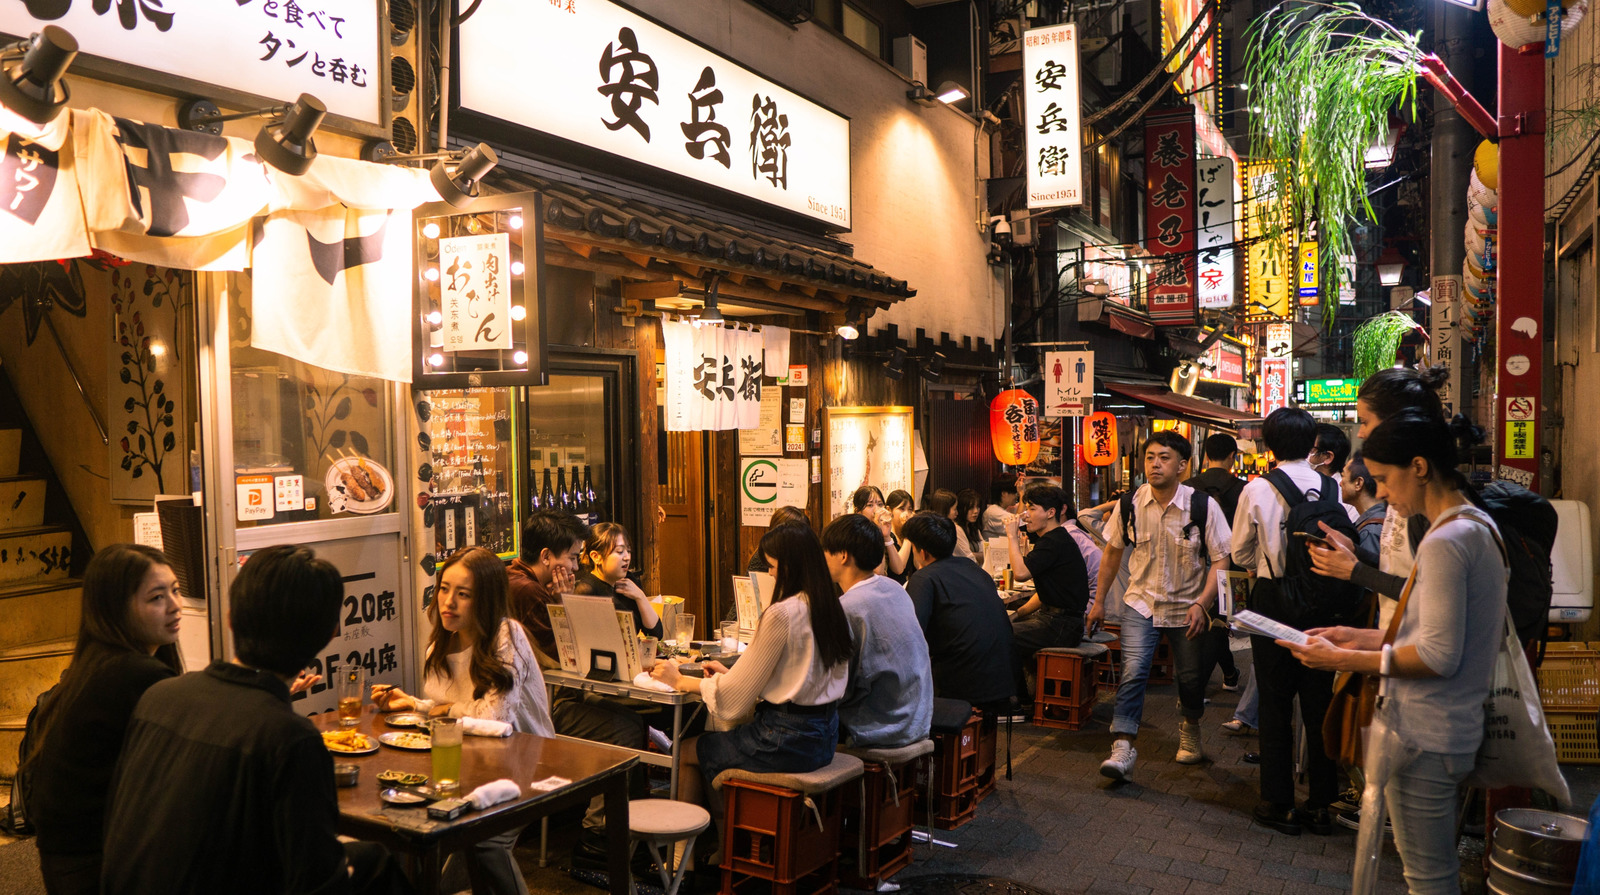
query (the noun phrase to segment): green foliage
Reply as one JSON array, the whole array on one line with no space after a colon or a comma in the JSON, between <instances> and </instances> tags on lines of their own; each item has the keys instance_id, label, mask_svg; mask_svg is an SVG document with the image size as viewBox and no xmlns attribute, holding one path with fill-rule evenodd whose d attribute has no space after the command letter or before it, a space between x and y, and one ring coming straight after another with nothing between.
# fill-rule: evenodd
<instances>
[{"instance_id":1,"label":"green foliage","mask_svg":"<svg viewBox=\"0 0 1600 895\"><path fill-rule=\"evenodd\" d=\"M1286 232L1306 232L1315 221L1324 258L1353 254L1350 227L1355 220L1375 217L1366 192L1365 149L1376 139L1387 135L1392 110L1416 120L1416 81L1421 57L1420 33L1405 33L1351 4L1294 0L1278 5L1256 19L1247 33L1244 65L1251 106L1251 154L1256 159L1271 159L1287 213L1287 221L1273 222L1264 235L1277 246ZM1330 321L1335 310L1341 271L1337 263L1323 266L1324 317Z\"/></svg>"},{"instance_id":2,"label":"green foliage","mask_svg":"<svg viewBox=\"0 0 1600 895\"><path fill-rule=\"evenodd\" d=\"M1353 331L1354 378L1364 381L1377 372L1395 365L1399 345L1405 334L1415 326L1414 322L1402 313L1391 311L1369 319Z\"/></svg>"}]
</instances>

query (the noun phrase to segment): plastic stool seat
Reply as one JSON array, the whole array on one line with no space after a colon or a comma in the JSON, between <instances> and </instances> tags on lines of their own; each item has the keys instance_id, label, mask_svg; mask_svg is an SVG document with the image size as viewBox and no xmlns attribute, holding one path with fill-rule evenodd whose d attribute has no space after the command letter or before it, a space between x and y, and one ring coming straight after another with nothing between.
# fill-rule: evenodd
<instances>
[{"instance_id":1,"label":"plastic stool seat","mask_svg":"<svg viewBox=\"0 0 1600 895\"><path fill-rule=\"evenodd\" d=\"M933 739L924 739L908 745L897 747L865 747L861 748L844 746L838 747L838 751L852 755L866 762L873 762L886 765L898 765L932 752L934 748Z\"/></svg>"},{"instance_id":2,"label":"plastic stool seat","mask_svg":"<svg viewBox=\"0 0 1600 895\"><path fill-rule=\"evenodd\" d=\"M1085 642L1076 647L1054 647L1042 648L1036 652L1051 655L1060 655L1077 656L1083 658L1098 658L1108 652L1108 648L1105 644L1097 642Z\"/></svg>"},{"instance_id":3,"label":"plastic stool seat","mask_svg":"<svg viewBox=\"0 0 1600 895\"><path fill-rule=\"evenodd\" d=\"M733 768L720 772L713 782L713 786L720 789L727 780L734 779L797 791L806 794L814 794L829 791L860 776L864 772L861 759L847 753L836 752L829 764L813 771L801 773L778 773L756 772Z\"/></svg>"}]
</instances>

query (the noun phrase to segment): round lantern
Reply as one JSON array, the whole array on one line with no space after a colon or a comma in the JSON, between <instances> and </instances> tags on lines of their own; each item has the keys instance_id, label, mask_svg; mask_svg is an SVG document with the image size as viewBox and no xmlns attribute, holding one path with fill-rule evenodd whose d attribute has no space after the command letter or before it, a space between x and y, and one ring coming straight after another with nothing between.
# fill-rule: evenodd
<instances>
[{"instance_id":1,"label":"round lantern","mask_svg":"<svg viewBox=\"0 0 1600 895\"><path fill-rule=\"evenodd\" d=\"M1022 389L1008 389L997 395L990 404L991 436L994 452L1001 463L1014 466L1023 466L1033 461L1039 453L1039 435L1038 402L1032 395Z\"/></svg>"},{"instance_id":2,"label":"round lantern","mask_svg":"<svg viewBox=\"0 0 1600 895\"><path fill-rule=\"evenodd\" d=\"M1487 186L1481 179L1475 169L1469 172L1468 197L1470 201L1474 201L1487 208L1497 208L1498 202L1498 191Z\"/></svg>"},{"instance_id":3,"label":"round lantern","mask_svg":"<svg viewBox=\"0 0 1600 895\"><path fill-rule=\"evenodd\" d=\"M1473 170L1482 184L1490 190L1498 190L1498 170L1499 156L1497 144L1488 140L1483 140L1475 150Z\"/></svg>"},{"instance_id":4,"label":"round lantern","mask_svg":"<svg viewBox=\"0 0 1600 895\"><path fill-rule=\"evenodd\" d=\"M1083 444L1082 448L1085 462L1092 466L1101 467L1109 465L1117 460L1119 453L1117 422L1113 414L1107 411L1100 411L1087 416L1083 423Z\"/></svg>"}]
</instances>

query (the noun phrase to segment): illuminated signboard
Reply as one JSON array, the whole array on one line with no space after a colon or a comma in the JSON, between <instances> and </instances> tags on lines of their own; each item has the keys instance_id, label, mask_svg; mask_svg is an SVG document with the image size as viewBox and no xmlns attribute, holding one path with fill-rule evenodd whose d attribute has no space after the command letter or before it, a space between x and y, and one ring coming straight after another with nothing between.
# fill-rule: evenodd
<instances>
[{"instance_id":1,"label":"illuminated signboard","mask_svg":"<svg viewBox=\"0 0 1600 895\"><path fill-rule=\"evenodd\" d=\"M1310 406L1335 404L1346 405L1354 405L1362 379L1319 379L1305 380L1296 384L1297 400L1299 404Z\"/></svg>"},{"instance_id":2,"label":"illuminated signboard","mask_svg":"<svg viewBox=\"0 0 1600 895\"><path fill-rule=\"evenodd\" d=\"M1024 108L1028 126L1024 128L1028 208L1082 205L1083 201L1083 172L1078 47L1075 24L1064 24L1025 31L1023 42L1023 62Z\"/></svg>"}]
</instances>

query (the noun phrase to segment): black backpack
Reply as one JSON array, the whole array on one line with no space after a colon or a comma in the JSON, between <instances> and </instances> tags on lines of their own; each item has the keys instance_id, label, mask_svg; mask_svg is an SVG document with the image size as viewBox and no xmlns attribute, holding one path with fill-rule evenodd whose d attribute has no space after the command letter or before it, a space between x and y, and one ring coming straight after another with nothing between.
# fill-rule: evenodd
<instances>
[{"instance_id":1,"label":"black backpack","mask_svg":"<svg viewBox=\"0 0 1600 895\"><path fill-rule=\"evenodd\" d=\"M31 789L32 771L22 765L24 760L28 757L39 734L39 718L42 707L55 691L57 687L53 686L38 696L35 705L28 713L18 753L18 770L13 781L10 803L4 818L4 828L13 835L30 836L36 831L29 817L26 806L28 793Z\"/></svg>"},{"instance_id":2,"label":"black backpack","mask_svg":"<svg viewBox=\"0 0 1600 895\"><path fill-rule=\"evenodd\" d=\"M1195 541L1202 556L1206 555L1205 535L1208 516L1208 505L1211 498L1203 491L1195 489L1190 500L1190 519L1181 531L1186 535L1193 531L1196 536ZM1134 519L1135 515L1134 504L1135 491L1129 491L1123 495L1120 501L1120 513L1123 529L1124 539L1130 547L1135 543L1134 536L1135 530ZM1202 564L1209 565L1209 560Z\"/></svg>"},{"instance_id":3,"label":"black backpack","mask_svg":"<svg viewBox=\"0 0 1600 895\"><path fill-rule=\"evenodd\" d=\"M1560 520L1552 504L1542 496L1516 484L1498 480L1489 483L1474 493L1469 492L1469 498L1495 521L1505 546L1510 572L1507 595L1508 610L1519 637L1523 642L1542 639L1548 627L1548 616L1553 594L1553 573L1551 558Z\"/></svg>"},{"instance_id":4,"label":"black backpack","mask_svg":"<svg viewBox=\"0 0 1600 895\"><path fill-rule=\"evenodd\" d=\"M1351 583L1318 575L1312 568L1307 540L1298 533L1324 538L1323 524L1356 542L1357 531L1344 506L1337 498L1337 483L1326 475L1320 475L1321 485L1317 500L1308 499L1282 469L1275 469L1264 476L1283 498L1288 508L1284 523L1285 544L1283 569L1273 569L1270 557L1267 564L1272 578L1258 580L1251 596L1252 609L1289 626L1303 628L1351 622L1359 619L1363 593L1361 588Z\"/></svg>"}]
</instances>

